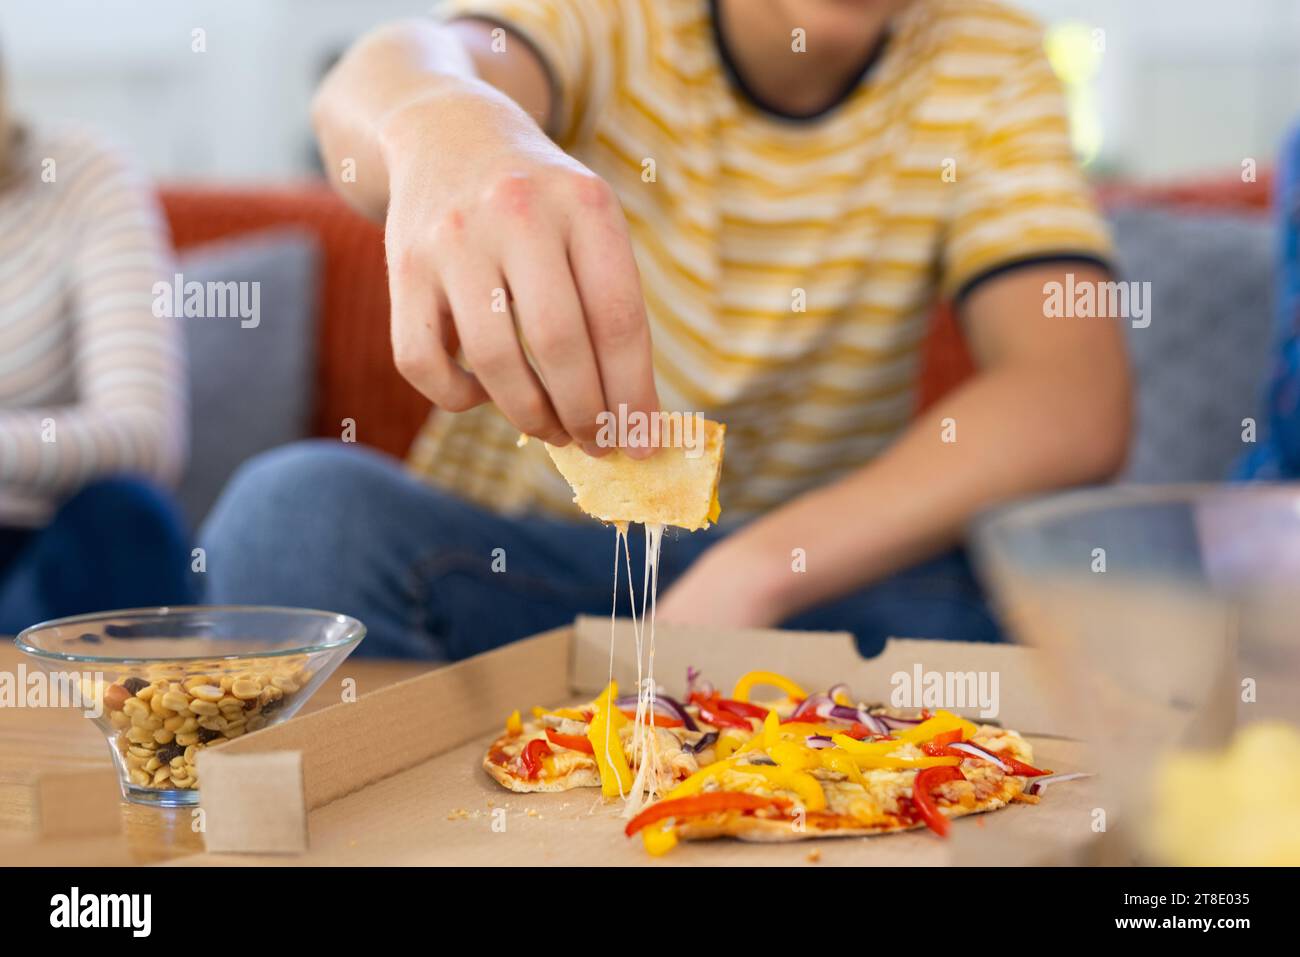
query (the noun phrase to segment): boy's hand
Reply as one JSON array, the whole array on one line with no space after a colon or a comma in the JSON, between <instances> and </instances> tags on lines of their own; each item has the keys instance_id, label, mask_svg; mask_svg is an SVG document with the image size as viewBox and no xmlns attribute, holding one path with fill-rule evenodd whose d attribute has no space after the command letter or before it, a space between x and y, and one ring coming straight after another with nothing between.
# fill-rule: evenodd
<instances>
[{"instance_id":1,"label":"boy's hand","mask_svg":"<svg viewBox=\"0 0 1300 957\"><path fill-rule=\"evenodd\" d=\"M780 577L792 575L786 562L779 558L771 559L746 546L743 530L710 547L686 570L657 601L656 620L665 622L732 627L775 627L788 617L782 592L786 584Z\"/></svg>"},{"instance_id":2,"label":"boy's hand","mask_svg":"<svg viewBox=\"0 0 1300 957\"><path fill-rule=\"evenodd\" d=\"M626 222L611 187L554 145L518 105L483 83L445 91L405 105L386 119L381 140L389 177L386 241L392 303L392 340L397 367L412 384L441 408L459 412L491 399L521 432L561 446L574 439L596 455L597 414L626 404L629 411L657 411L648 324ZM455 360L462 349L468 371Z\"/></svg>"}]
</instances>

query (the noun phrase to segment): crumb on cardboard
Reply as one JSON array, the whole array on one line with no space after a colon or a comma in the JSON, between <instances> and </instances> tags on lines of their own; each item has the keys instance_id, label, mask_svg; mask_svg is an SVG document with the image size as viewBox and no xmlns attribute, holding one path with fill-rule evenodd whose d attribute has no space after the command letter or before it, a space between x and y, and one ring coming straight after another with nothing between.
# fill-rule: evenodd
<instances>
[{"instance_id":1,"label":"crumb on cardboard","mask_svg":"<svg viewBox=\"0 0 1300 957\"><path fill-rule=\"evenodd\" d=\"M534 817L540 817L539 812L534 808L528 808L525 812L527 816Z\"/></svg>"},{"instance_id":2,"label":"crumb on cardboard","mask_svg":"<svg viewBox=\"0 0 1300 957\"><path fill-rule=\"evenodd\" d=\"M468 809L464 808L454 808L448 813L447 818L449 820L462 820L470 817L470 813Z\"/></svg>"},{"instance_id":3,"label":"crumb on cardboard","mask_svg":"<svg viewBox=\"0 0 1300 957\"><path fill-rule=\"evenodd\" d=\"M814 849L809 851L806 858L809 863L818 863L821 859L821 851Z\"/></svg>"}]
</instances>

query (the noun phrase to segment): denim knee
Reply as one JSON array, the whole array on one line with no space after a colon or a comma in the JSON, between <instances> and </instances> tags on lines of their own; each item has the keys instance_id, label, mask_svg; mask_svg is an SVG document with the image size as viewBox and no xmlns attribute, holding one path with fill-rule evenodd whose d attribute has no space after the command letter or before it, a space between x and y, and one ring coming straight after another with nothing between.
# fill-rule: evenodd
<instances>
[{"instance_id":1,"label":"denim knee","mask_svg":"<svg viewBox=\"0 0 1300 957\"><path fill-rule=\"evenodd\" d=\"M333 541L345 519L365 497L371 473L392 467L378 453L326 440L308 440L259 454L240 467L222 492L198 536L208 558L209 589L219 591L237 566L242 583L254 581L263 574L281 578L287 573L280 566L288 559L308 565L329 557L312 553Z\"/></svg>"},{"instance_id":2,"label":"denim knee","mask_svg":"<svg viewBox=\"0 0 1300 957\"><path fill-rule=\"evenodd\" d=\"M51 525L63 531L117 541L152 539L181 543L185 540L184 524L177 506L169 494L148 480L140 477L121 475L94 480L81 488L60 507Z\"/></svg>"}]
</instances>

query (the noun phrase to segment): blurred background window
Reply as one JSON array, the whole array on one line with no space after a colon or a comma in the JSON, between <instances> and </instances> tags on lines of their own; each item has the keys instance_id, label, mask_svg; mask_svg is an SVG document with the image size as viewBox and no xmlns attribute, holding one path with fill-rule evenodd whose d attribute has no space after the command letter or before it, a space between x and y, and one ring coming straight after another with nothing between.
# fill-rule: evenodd
<instances>
[{"instance_id":1,"label":"blurred background window","mask_svg":"<svg viewBox=\"0 0 1300 957\"><path fill-rule=\"evenodd\" d=\"M0 30L15 111L48 118L83 121L116 133L154 175L163 179L269 180L311 174L317 168L306 109L316 80L350 40L375 23L425 12L430 5L404 0L226 0L219 4L157 0L43 0L39 3L7 5L0 15ZM1092 175L1151 181L1239 167L1246 157L1267 165L1300 106L1300 3L1290 0L1013 0L1046 23L1052 60L1069 89L1076 144Z\"/></svg>"}]
</instances>

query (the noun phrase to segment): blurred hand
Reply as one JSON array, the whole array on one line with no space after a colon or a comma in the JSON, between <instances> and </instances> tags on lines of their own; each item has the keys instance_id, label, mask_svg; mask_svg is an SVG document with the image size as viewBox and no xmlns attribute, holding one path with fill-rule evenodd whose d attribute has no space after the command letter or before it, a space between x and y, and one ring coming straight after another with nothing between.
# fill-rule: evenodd
<instances>
[{"instance_id":1,"label":"blurred hand","mask_svg":"<svg viewBox=\"0 0 1300 957\"><path fill-rule=\"evenodd\" d=\"M777 576L785 566L780 562L767 561L746 547L742 541L743 531L711 547L684 572L657 602L656 621L729 627L776 627L788 616L775 585Z\"/></svg>"},{"instance_id":2,"label":"blurred hand","mask_svg":"<svg viewBox=\"0 0 1300 957\"><path fill-rule=\"evenodd\" d=\"M647 318L627 226L617 199L609 185L557 147L515 103L474 93L442 94L435 104L416 101L386 120L383 139L391 190L385 232L392 304L392 341L396 365L406 379L443 410L461 411L491 400L521 432L560 446L574 439L596 455L597 414L626 404L628 411L658 411ZM468 371L455 360L462 349Z\"/></svg>"}]
</instances>

